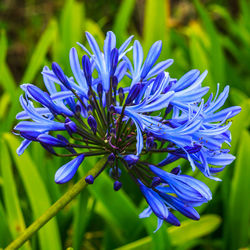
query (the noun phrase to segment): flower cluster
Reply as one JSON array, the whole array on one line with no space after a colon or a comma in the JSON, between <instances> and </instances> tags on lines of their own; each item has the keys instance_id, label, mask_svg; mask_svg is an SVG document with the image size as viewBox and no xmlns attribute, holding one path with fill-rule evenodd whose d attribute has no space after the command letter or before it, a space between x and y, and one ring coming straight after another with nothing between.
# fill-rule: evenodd
<instances>
[{"instance_id":1,"label":"flower cluster","mask_svg":"<svg viewBox=\"0 0 250 250\"><path fill-rule=\"evenodd\" d=\"M176 210L192 220L199 220L199 213L193 208L211 200L212 196L208 187L203 183L190 176L181 174L180 166L166 172L165 166L181 158L187 159L191 166L192 170L199 169L206 177L217 180L216 174L233 161L235 157L229 154L229 150L222 148L224 142L230 145L231 138L229 128L231 124L228 120L240 112L240 107L232 107L220 110L228 97L229 89L228 85L219 95L219 84L214 98L212 94L204 101L203 97L208 93L209 87L202 87L202 82L206 76L206 71L201 74L198 70L191 70L179 79L172 78L166 70L174 61L170 59L155 64L161 52L162 44L160 40L153 44L144 60L142 45L136 40L130 48L128 47L133 37L128 38L120 47L116 49L116 37L112 32L108 32L104 42L103 53L91 34L86 31L86 37L91 50L80 44L85 53L80 63L76 48L71 48L69 58L73 76L66 76L60 66L54 62L51 68L45 67L42 72L46 92L31 84L20 85L26 94L20 97L20 102L24 110L17 115L17 119L25 120L19 122L13 130L24 139L17 152L20 156L32 141L40 143L47 151L56 156L67 157L74 157L71 161L59 168L55 175L55 183L65 183L72 179L85 157L107 155L107 161L101 170L108 168L110 175L114 180L114 190L118 191L122 185L119 179L123 168L138 185L149 206L140 214L141 218L149 216L153 212L158 218L158 229L164 220L176 226L181 224L172 212ZM158 163L150 162L148 155L153 154L164 154L164 160ZM91 185L97 176L88 176L85 181ZM58 148L63 148L65 153L58 152ZM130 87L121 87L130 82ZM133 61L129 59L130 55Z\"/></svg>"}]
</instances>

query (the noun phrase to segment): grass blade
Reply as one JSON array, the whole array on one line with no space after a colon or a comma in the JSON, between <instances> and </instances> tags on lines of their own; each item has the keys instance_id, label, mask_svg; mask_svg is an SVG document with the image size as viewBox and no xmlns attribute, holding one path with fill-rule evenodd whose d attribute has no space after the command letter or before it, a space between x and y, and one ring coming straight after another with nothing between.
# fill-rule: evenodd
<instances>
[{"instance_id":1,"label":"grass blade","mask_svg":"<svg viewBox=\"0 0 250 250\"><path fill-rule=\"evenodd\" d=\"M1 234L0 241L0 249L6 246L11 240L11 233L10 233L8 224L7 220L7 216L5 212L1 200L0 203L0 216L1 220L0 227L0 236Z\"/></svg>"},{"instance_id":2,"label":"grass blade","mask_svg":"<svg viewBox=\"0 0 250 250\"><path fill-rule=\"evenodd\" d=\"M3 189L4 203L6 207L6 212L8 223L11 233L13 239L14 239L26 228L18 196L16 187L12 170L12 165L8 150L6 145L3 140L1 140L0 153L1 165L0 163L3 182ZM31 249L29 242L28 242L21 248L24 249Z\"/></svg>"},{"instance_id":3,"label":"grass blade","mask_svg":"<svg viewBox=\"0 0 250 250\"><path fill-rule=\"evenodd\" d=\"M2 136L7 143L15 163L20 176L22 180L29 199L33 214L34 219L39 217L51 204L48 193L45 186L40 177L37 170L30 157L27 151L20 157L16 154L16 150L19 145L19 141L11 134L6 133ZM38 231L39 241L41 248L45 250L50 249L55 249L53 250L61 249L61 245L59 235L57 224L55 218L46 224L43 228Z\"/></svg>"},{"instance_id":4,"label":"grass blade","mask_svg":"<svg viewBox=\"0 0 250 250\"><path fill-rule=\"evenodd\" d=\"M209 52L210 60L210 64L214 66L211 68L213 79L217 79L215 80L223 84L225 83L225 60L222 48L220 42L219 36L213 22L204 7L200 4L199 0L195 0L194 2L197 10L200 16L205 30L206 30L210 40Z\"/></svg>"},{"instance_id":5,"label":"grass blade","mask_svg":"<svg viewBox=\"0 0 250 250\"><path fill-rule=\"evenodd\" d=\"M248 238L249 220L250 216L249 211L250 195L249 197L250 183L249 181L250 177L250 168L245 164L250 162L250 150L249 146L250 136L249 132L245 130L242 134L241 139L239 146L239 150L235 165L233 178L232 180L230 197L228 215L226 218L228 219L228 229L227 242L228 244L227 249L237 249L248 246ZM237 224L237 230L234 229Z\"/></svg>"},{"instance_id":6,"label":"grass blade","mask_svg":"<svg viewBox=\"0 0 250 250\"><path fill-rule=\"evenodd\" d=\"M177 227L173 226L169 227L167 231L172 244L172 246L179 246L192 240L197 239L204 236L209 234L217 229L221 222L221 218L219 216L215 215L206 215L201 217L202 218L198 221L194 221L188 220L183 222L181 227ZM152 249L152 240L150 236L149 236L139 240L126 245L116 249L117 250L133 250L148 249Z\"/></svg>"},{"instance_id":7,"label":"grass blade","mask_svg":"<svg viewBox=\"0 0 250 250\"><path fill-rule=\"evenodd\" d=\"M50 47L54 41L57 30L57 26L56 21L52 20L42 35L35 49L28 65L26 68L24 75L21 81L21 83L28 83L33 81L36 75L41 68L43 63L45 60L46 55Z\"/></svg>"},{"instance_id":8,"label":"grass blade","mask_svg":"<svg viewBox=\"0 0 250 250\"><path fill-rule=\"evenodd\" d=\"M144 44L144 51L147 51L155 41L160 40L164 41L163 42L164 49L166 52L166 48L169 47L169 43L167 47L166 45L167 33L167 27L166 23L167 17L167 5L168 1L164 0L157 0L159 1L151 0L147 0L145 5L144 22L143 32Z\"/></svg>"},{"instance_id":9,"label":"grass blade","mask_svg":"<svg viewBox=\"0 0 250 250\"><path fill-rule=\"evenodd\" d=\"M59 37L58 41L54 45L54 59L60 64L64 67L65 73L72 74L69 65L69 52L72 47L76 47L76 49L80 49L76 42L81 42L84 35L85 25L84 11L84 7L82 3L72 0L67 0L64 6L60 20L59 27L60 28L59 33Z\"/></svg>"},{"instance_id":10,"label":"grass blade","mask_svg":"<svg viewBox=\"0 0 250 250\"><path fill-rule=\"evenodd\" d=\"M130 21L131 16L133 12L136 2L135 0L123 0L121 5L115 18L113 29L114 33L118 35L118 37L117 37L119 42L124 41L122 40L126 39L127 33L126 31Z\"/></svg>"}]
</instances>

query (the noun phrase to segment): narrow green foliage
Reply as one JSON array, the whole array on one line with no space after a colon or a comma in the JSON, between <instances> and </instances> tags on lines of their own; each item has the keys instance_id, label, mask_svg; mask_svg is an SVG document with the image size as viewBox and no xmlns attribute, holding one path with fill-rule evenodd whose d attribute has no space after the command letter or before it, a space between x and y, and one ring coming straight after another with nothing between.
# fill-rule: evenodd
<instances>
[{"instance_id":1,"label":"narrow green foliage","mask_svg":"<svg viewBox=\"0 0 250 250\"><path fill-rule=\"evenodd\" d=\"M54 60L58 61L62 66L66 66L65 62L68 62L70 48L74 47L78 48L79 46L75 42L81 42L84 35L85 27L84 8L83 3L77 2L73 0L67 0L62 12L59 24L58 37L58 41L54 45ZM71 74L71 72L68 72L69 67L64 68L65 72Z\"/></svg>"},{"instance_id":2,"label":"narrow green foliage","mask_svg":"<svg viewBox=\"0 0 250 250\"><path fill-rule=\"evenodd\" d=\"M182 225L180 228L172 226L168 228L168 234L172 244L172 246L179 246L185 243L195 239L199 238L208 234L216 230L220 224L221 220L219 216L215 215L206 215L201 217L202 218L198 221L194 221L188 220L182 223ZM150 236L149 236L136 241L129 244L116 249L117 250L129 250L152 249L152 240Z\"/></svg>"},{"instance_id":3,"label":"narrow green foliage","mask_svg":"<svg viewBox=\"0 0 250 250\"><path fill-rule=\"evenodd\" d=\"M228 241L227 239L228 244L227 249L237 249L249 246L248 245L248 237L249 221L250 217L248 204L250 203L250 198L249 194L250 186L250 168L247 166L250 161L250 150L249 146L250 136L249 131L242 131L241 142L239 146L238 158L237 158L234 170L234 175L232 181L231 190L229 200L229 206L227 220L228 218ZM237 227L237 230L234 228Z\"/></svg>"},{"instance_id":4,"label":"narrow green foliage","mask_svg":"<svg viewBox=\"0 0 250 250\"><path fill-rule=\"evenodd\" d=\"M0 30L0 46L1 50L0 57L0 68L1 68L3 63L5 60L7 52L7 41L6 34L5 30Z\"/></svg>"},{"instance_id":5,"label":"narrow green foliage","mask_svg":"<svg viewBox=\"0 0 250 250\"><path fill-rule=\"evenodd\" d=\"M121 5L115 18L113 29L113 30L115 34L119 34L118 38L119 40L118 42L124 41L124 38L127 37L127 29L131 20L131 16L135 7L136 1L134 0L123 0Z\"/></svg>"},{"instance_id":6,"label":"narrow green foliage","mask_svg":"<svg viewBox=\"0 0 250 250\"><path fill-rule=\"evenodd\" d=\"M194 2L198 12L200 16L204 27L209 37L209 53L210 65L214 65L211 68L212 74L214 79L216 79L216 81L221 83L222 85L225 84L225 64L224 60L225 60L220 42L218 33L211 18L209 16L207 12L204 7L200 4L199 0L195 0Z\"/></svg>"},{"instance_id":7,"label":"narrow green foliage","mask_svg":"<svg viewBox=\"0 0 250 250\"><path fill-rule=\"evenodd\" d=\"M156 233L152 232L157 228L157 220L155 217L151 216L143 221L146 226L147 231L152 240L152 249L163 250L167 249L171 249L171 244L169 235L167 229L168 224L163 224L161 228Z\"/></svg>"},{"instance_id":8,"label":"narrow green foliage","mask_svg":"<svg viewBox=\"0 0 250 250\"><path fill-rule=\"evenodd\" d=\"M38 42L36 48L35 48L28 65L26 69L23 77L21 81L21 83L29 83L33 81L37 73L40 72L44 62L49 49L54 41L56 33L56 24L55 20L51 20L51 21Z\"/></svg>"},{"instance_id":9,"label":"narrow green foliage","mask_svg":"<svg viewBox=\"0 0 250 250\"><path fill-rule=\"evenodd\" d=\"M11 240L11 234L9 230L9 226L8 224L6 212L5 212L1 201L0 203L0 216L1 220L0 227L0 236L1 234L0 241L0 249L6 246Z\"/></svg>"},{"instance_id":10,"label":"narrow green foliage","mask_svg":"<svg viewBox=\"0 0 250 250\"><path fill-rule=\"evenodd\" d=\"M29 199L33 214L32 222L36 218L40 216L51 204L48 193L44 184L41 179L33 162L27 152L20 158L16 153L16 149L19 145L19 142L12 134L4 134L4 139L8 144L11 153L17 168L19 174L21 178ZM54 217L45 227L38 231L39 241L41 249L61 249L61 244L57 224Z\"/></svg>"},{"instance_id":11,"label":"narrow green foliage","mask_svg":"<svg viewBox=\"0 0 250 250\"><path fill-rule=\"evenodd\" d=\"M88 191L86 190L85 190L80 193L74 208L73 232L73 248L76 250L80 250L84 238L84 234L91 218L92 210L94 205L94 201L93 200L89 195Z\"/></svg>"},{"instance_id":12,"label":"narrow green foliage","mask_svg":"<svg viewBox=\"0 0 250 250\"><path fill-rule=\"evenodd\" d=\"M9 226L10 224L10 229L13 240L14 239L26 228L18 196L13 173L11 160L10 157L7 147L4 141L2 139L0 142L0 147L1 171L3 179L3 187L4 203L6 207L6 213ZM24 249L31 249L29 242L28 242L21 248Z\"/></svg>"},{"instance_id":13,"label":"narrow green foliage","mask_svg":"<svg viewBox=\"0 0 250 250\"><path fill-rule=\"evenodd\" d=\"M154 42L158 40L162 40L163 42L165 52L167 48L166 44L167 34L166 24L167 18L167 2L169 1L161 0L156 1L154 0L146 0L144 16L143 36L144 40L144 47L146 51L147 51ZM163 55L166 56L166 53ZM168 46L169 48L169 43Z\"/></svg>"},{"instance_id":14,"label":"narrow green foliage","mask_svg":"<svg viewBox=\"0 0 250 250\"><path fill-rule=\"evenodd\" d=\"M210 64L209 65L210 60L209 56L201 38L194 32L191 32L190 39L190 51L192 66L192 68L197 68L202 72L206 70L208 70L208 74L205 81L206 83L210 88L211 92L215 92L216 90L216 85L215 85L209 68ZM193 28L190 28L190 30L193 30Z\"/></svg>"}]
</instances>

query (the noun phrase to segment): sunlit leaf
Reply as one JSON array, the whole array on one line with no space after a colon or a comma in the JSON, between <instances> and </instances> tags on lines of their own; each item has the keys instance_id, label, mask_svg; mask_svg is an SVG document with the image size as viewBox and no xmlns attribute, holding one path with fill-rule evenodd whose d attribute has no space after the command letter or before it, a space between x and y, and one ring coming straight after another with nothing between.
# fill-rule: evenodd
<instances>
[{"instance_id":1,"label":"sunlit leaf","mask_svg":"<svg viewBox=\"0 0 250 250\"><path fill-rule=\"evenodd\" d=\"M0 148L0 158L1 162L0 167L1 165L1 171L3 179L3 187L4 203L6 207L6 212L8 224L12 235L13 240L14 239L26 228L18 196L12 168L12 165L9 153L6 145L4 141L2 140L1 139ZM20 249L31 249L30 245L28 242Z\"/></svg>"},{"instance_id":2,"label":"sunlit leaf","mask_svg":"<svg viewBox=\"0 0 250 250\"><path fill-rule=\"evenodd\" d=\"M178 227L172 226L168 228L168 234L170 238L173 247L174 246L178 246L183 244L191 240L193 240L204 236L209 234L217 229L221 222L221 220L219 216L215 215L206 215L201 217L202 218L198 221L194 221L188 220L184 222L183 222L181 227ZM126 245L116 249L117 250L127 250L152 249L152 240L150 236L149 236L139 240Z\"/></svg>"},{"instance_id":3,"label":"sunlit leaf","mask_svg":"<svg viewBox=\"0 0 250 250\"><path fill-rule=\"evenodd\" d=\"M56 32L56 24L55 20L52 20L48 25L48 26L44 32L41 36L35 49L32 55L23 77L21 81L21 83L29 83L33 81L36 74L40 71L43 66L43 63L45 59L47 53L55 38Z\"/></svg>"},{"instance_id":4,"label":"sunlit leaf","mask_svg":"<svg viewBox=\"0 0 250 250\"><path fill-rule=\"evenodd\" d=\"M19 140L12 135L7 133L3 137L8 144L19 174L21 178L29 199L33 214L33 218L35 219L37 218L50 207L51 203L49 197L48 192L45 187L32 160L26 151L21 157L16 154L16 150L19 145ZM55 219L52 219L41 229L38 232L41 249L56 249L54 250L61 249L61 244L57 224Z\"/></svg>"},{"instance_id":5,"label":"sunlit leaf","mask_svg":"<svg viewBox=\"0 0 250 250\"><path fill-rule=\"evenodd\" d=\"M131 16L133 12L136 2L135 0L123 0L122 2L115 18L113 29L114 33L117 34L118 41L122 42L125 38L126 40L127 32L127 28L131 20Z\"/></svg>"},{"instance_id":6,"label":"sunlit leaf","mask_svg":"<svg viewBox=\"0 0 250 250\"><path fill-rule=\"evenodd\" d=\"M249 219L250 217L248 204L250 203L250 198L249 194L250 186L250 168L247 166L250 161L250 147L249 149L250 135L246 130L242 132L241 141L239 145L239 149L237 158L234 170L234 175L232 181L229 205L227 217L228 221L228 240L229 246L228 244L229 249L238 249L242 247L246 247L248 244L248 239ZM234 229L237 225L237 230Z\"/></svg>"}]
</instances>

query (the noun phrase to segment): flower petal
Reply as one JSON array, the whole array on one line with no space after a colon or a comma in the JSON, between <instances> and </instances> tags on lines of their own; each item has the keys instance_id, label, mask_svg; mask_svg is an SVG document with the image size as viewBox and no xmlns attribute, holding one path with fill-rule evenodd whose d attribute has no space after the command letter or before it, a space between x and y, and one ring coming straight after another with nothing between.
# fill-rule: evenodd
<instances>
[{"instance_id":1,"label":"flower petal","mask_svg":"<svg viewBox=\"0 0 250 250\"><path fill-rule=\"evenodd\" d=\"M58 169L55 175L55 182L59 184L65 183L72 179L76 172L78 168L84 159L84 155L80 155L71 161L67 163Z\"/></svg>"}]
</instances>

